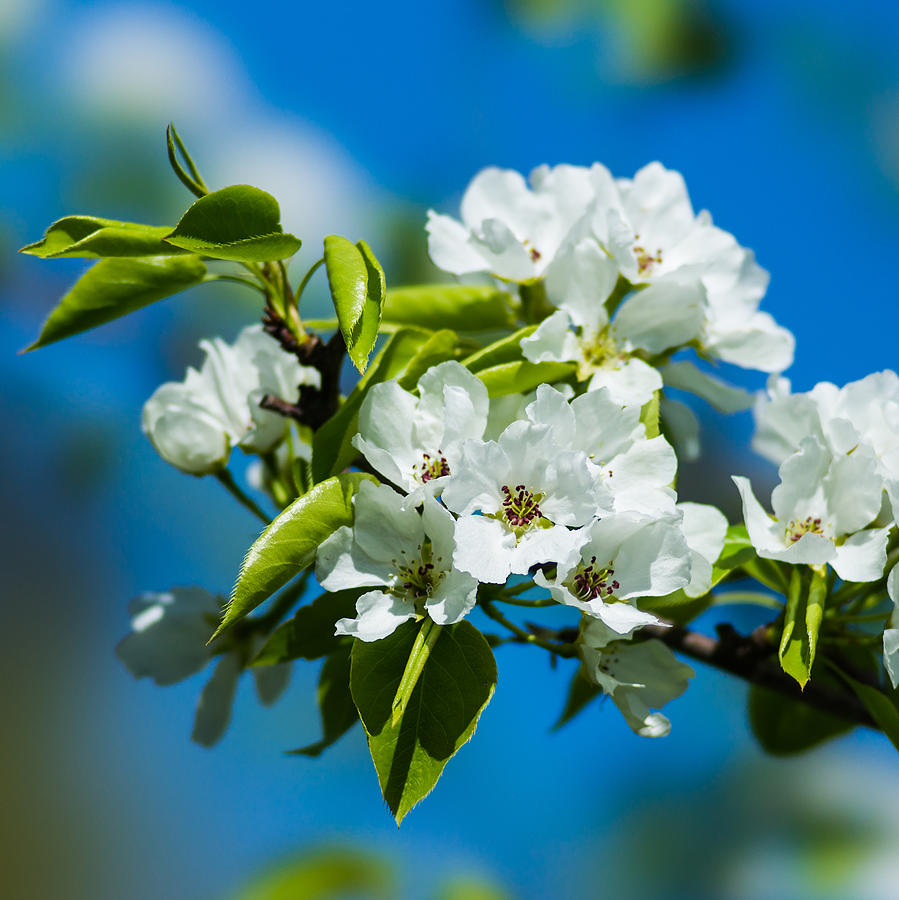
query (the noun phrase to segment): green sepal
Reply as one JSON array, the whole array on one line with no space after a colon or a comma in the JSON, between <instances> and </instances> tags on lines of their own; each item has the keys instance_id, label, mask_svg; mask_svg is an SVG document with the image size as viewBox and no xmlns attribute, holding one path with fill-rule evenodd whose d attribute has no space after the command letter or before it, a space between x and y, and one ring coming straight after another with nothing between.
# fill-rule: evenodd
<instances>
[{"instance_id":1,"label":"green sepal","mask_svg":"<svg viewBox=\"0 0 899 900\"><path fill-rule=\"evenodd\" d=\"M430 332L408 329L403 329L387 339L382 348L356 386L336 413L315 432L313 439L312 462L312 477L316 483L347 468L359 454L351 442L358 429L358 415L362 402L372 386L403 374L416 358L433 339L442 340Z\"/></svg>"},{"instance_id":2,"label":"green sepal","mask_svg":"<svg viewBox=\"0 0 899 900\"><path fill-rule=\"evenodd\" d=\"M93 216L71 215L60 219L50 225L41 240L23 247L19 252L45 259L78 257L91 258L164 256L181 254L187 251L165 243L163 239L172 229L167 226L153 226L107 219Z\"/></svg>"},{"instance_id":3,"label":"green sepal","mask_svg":"<svg viewBox=\"0 0 899 900\"><path fill-rule=\"evenodd\" d=\"M352 499L363 480L376 481L368 474L350 473L336 476L316 485L307 493L296 500L274 519L248 551L221 623L212 638L249 613L294 577L313 563L318 546L340 527L352 524L354 517Z\"/></svg>"},{"instance_id":4,"label":"green sepal","mask_svg":"<svg viewBox=\"0 0 899 900\"><path fill-rule=\"evenodd\" d=\"M388 291L382 317L384 323L422 328L432 330L449 329L459 332L472 332L494 330L512 327L515 322L509 305L509 293L490 286L452 285L437 284L395 288Z\"/></svg>"},{"instance_id":5,"label":"green sepal","mask_svg":"<svg viewBox=\"0 0 899 900\"><path fill-rule=\"evenodd\" d=\"M360 373L364 373L370 355L376 342L386 291L386 281L383 270L368 245L361 241L355 244L338 235L330 235L324 238L324 256L329 286L339 325L346 344L349 357Z\"/></svg>"},{"instance_id":6,"label":"green sepal","mask_svg":"<svg viewBox=\"0 0 899 900\"><path fill-rule=\"evenodd\" d=\"M553 731L559 730L582 711L598 696L602 694L601 688L587 677L582 666L579 666L571 679L564 707L559 717L552 727Z\"/></svg>"},{"instance_id":7,"label":"green sepal","mask_svg":"<svg viewBox=\"0 0 899 900\"><path fill-rule=\"evenodd\" d=\"M505 363L514 362L523 359L520 343L522 339L531 335L536 331L537 325L529 325L511 334L504 336L462 360L462 364L471 371L475 373Z\"/></svg>"},{"instance_id":8,"label":"green sepal","mask_svg":"<svg viewBox=\"0 0 899 900\"><path fill-rule=\"evenodd\" d=\"M811 569L804 571L802 566L792 566L784 616L784 624L778 654L783 670L797 681L802 689L808 681L815 658L818 634L822 620L827 592L826 577Z\"/></svg>"},{"instance_id":9,"label":"green sepal","mask_svg":"<svg viewBox=\"0 0 899 900\"><path fill-rule=\"evenodd\" d=\"M412 691L404 714L397 725L392 725L393 703L419 630L416 622L406 622L388 637L374 642L355 641L353 645L350 684L353 698L366 731L370 750L384 798L399 825L408 812L432 790L449 759L471 738L480 715L492 696L496 681L496 664L487 642L475 627L464 621L443 628Z\"/></svg>"},{"instance_id":10,"label":"green sepal","mask_svg":"<svg viewBox=\"0 0 899 900\"><path fill-rule=\"evenodd\" d=\"M25 350L30 351L107 323L202 282L207 268L196 256L187 255L139 258L104 259L93 265L76 283L47 318L37 340Z\"/></svg>"},{"instance_id":11,"label":"green sepal","mask_svg":"<svg viewBox=\"0 0 899 900\"><path fill-rule=\"evenodd\" d=\"M322 727L322 738L314 743L289 751L288 754L316 757L332 745L359 721L359 716L350 691L350 674L352 638L343 637L335 649L327 656L320 672L317 691L317 701Z\"/></svg>"},{"instance_id":12,"label":"green sepal","mask_svg":"<svg viewBox=\"0 0 899 900\"><path fill-rule=\"evenodd\" d=\"M355 618L355 604L364 589L349 589L341 591L323 593L310 604L301 606L291 619L281 624L269 637L252 662L251 666L270 666L299 659L312 660L324 657L335 651L341 640L335 633L335 622L344 617Z\"/></svg>"},{"instance_id":13,"label":"green sepal","mask_svg":"<svg viewBox=\"0 0 899 900\"><path fill-rule=\"evenodd\" d=\"M515 393L526 393L545 383L553 383L563 381L575 374L576 369L573 364L552 362L534 363L524 360L501 364L480 370L475 373L486 386L490 397L497 397Z\"/></svg>"},{"instance_id":14,"label":"green sepal","mask_svg":"<svg viewBox=\"0 0 899 900\"><path fill-rule=\"evenodd\" d=\"M853 723L772 690L756 685L750 685L748 701L749 721L754 735L763 749L769 754L777 756L795 755L806 751L817 745L851 730L855 727Z\"/></svg>"},{"instance_id":15,"label":"green sepal","mask_svg":"<svg viewBox=\"0 0 899 900\"><path fill-rule=\"evenodd\" d=\"M170 244L211 258L244 262L262 262L284 259L299 251L302 242L292 234L284 233L280 221L280 208L276 199L265 191L248 185L233 185L200 197L188 208L175 228L164 239Z\"/></svg>"}]
</instances>

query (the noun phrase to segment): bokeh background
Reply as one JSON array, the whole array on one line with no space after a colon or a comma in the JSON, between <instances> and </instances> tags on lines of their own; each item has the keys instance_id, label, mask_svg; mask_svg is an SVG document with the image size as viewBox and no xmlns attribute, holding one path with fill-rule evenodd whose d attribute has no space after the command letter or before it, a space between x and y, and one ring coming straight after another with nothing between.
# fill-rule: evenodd
<instances>
[{"instance_id":1,"label":"bokeh background","mask_svg":"<svg viewBox=\"0 0 899 900\"><path fill-rule=\"evenodd\" d=\"M15 257L15 251L63 213L81 212L154 223L174 222L191 199L167 170L163 133L173 118L212 186L248 181L279 197L286 228L305 238L302 261L313 262L325 232L368 239L395 284L432 277L422 225L428 205L452 213L469 178L487 163L527 170L539 163L602 161L621 176L656 158L684 172L694 201L755 252L774 277L765 307L799 337L793 384L803 390L822 378L842 382L897 363L896 264L899 259L899 6L890 0L438 0L379 4L4 0L0 4L0 389L3 516L0 520L0 895L17 900L219 900L276 861L323 843L374 850L399 872L398 897L427 898L450 876L486 877L514 898L895 898L899 870L899 761L883 737L858 732L799 759L768 759L755 747L746 722L744 686L702 669L687 694L671 705L672 735L658 742L634 737L614 708L595 706L559 734L548 731L562 705L569 669L552 670L532 648L502 648L499 689L472 742L450 763L437 790L397 831L381 800L361 732L355 731L318 761L285 757L282 751L317 738L313 664L295 671L291 688L274 710L262 711L242 684L231 731L211 752L188 741L198 679L165 690L130 678L112 652L128 627L127 600L141 591L191 583L226 592L257 526L214 482L181 476L158 458L139 431L140 406L157 385L199 361L198 337L235 334L256 313L242 294L210 285L58 346L17 357L84 263ZM707 455L683 470L682 498L717 501L735 515L732 471L772 484L775 472L749 452L750 416L725 420L698 406ZM727 376L755 390L762 377L734 369ZM757 625L755 613L737 610L738 626Z\"/></svg>"}]
</instances>

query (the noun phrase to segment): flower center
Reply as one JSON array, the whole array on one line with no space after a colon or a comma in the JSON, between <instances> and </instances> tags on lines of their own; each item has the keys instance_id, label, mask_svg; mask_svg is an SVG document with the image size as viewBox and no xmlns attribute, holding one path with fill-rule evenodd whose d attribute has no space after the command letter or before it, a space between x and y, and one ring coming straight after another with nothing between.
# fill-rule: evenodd
<instances>
[{"instance_id":1,"label":"flower center","mask_svg":"<svg viewBox=\"0 0 899 900\"><path fill-rule=\"evenodd\" d=\"M423 453L421 463L414 466L414 477L417 477L423 485L433 479L450 475L450 467L445 457L439 448L435 457L428 453Z\"/></svg>"},{"instance_id":2,"label":"flower center","mask_svg":"<svg viewBox=\"0 0 899 900\"><path fill-rule=\"evenodd\" d=\"M392 592L397 595L417 601L424 600L431 596L445 575L445 571L437 565L443 561L440 557L434 560L430 543L425 543L419 550L418 558L411 561L405 559L401 565L397 559L392 561L397 567Z\"/></svg>"},{"instance_id":3,"label":"flower center","mask_svg":"<svg viewBox=\"0 0 899 900\"><path fill-rule=\"evenodd\" d=\"M620 583L612 577L614 573L611 560L607 566L598 566L594 555L586 566L582 562L570 580L569 587L574 595L583 602L588 602L592 600L612 598L613 593L620 588Z\"/></svg>"},{"instance_id":4,"label":"flower center","mask_svg":"<svg viewBox=\"0 0 899 900\"><path fill-rule=\"evenodd\" d=\"M809 516L803 520L792 520L787 527L785 531L785 536L788 544L797 542L806 534L810 533L823 535L822 520L820 517L815 517Z\"/></svg>"},{"instance_id":5,"label":"flower center","mask_svg":"<svg viewBox=\"0 0 899 900\"><path fill-rule=\"evenodd\" d=\"M604 328L594 335L583 335L580 342L581 358L578 362L578 380L588 380L596 370L610 364L617 366L628 358L627 352L618 347L608 328Z\"/></svg>"},{"instance_id":6,"label":"flower center","mask_svg":"<svg viewBox=\"0 0 899 900\"><path fill-rule=\"evenodd\" d=\"M531 246L529 240L525 239L522 243L527 251L532 262L537 263L542 257L542 255L536 247Z\"/></svg>"},{"instance_id":7,"label":"flower center","mask_svg":"<svg viewBox=\"0 0 899 900\"><path fill-rule=\"evenodd\" d=\"M503 485L501 489L504 496L502 513L509 525L515 528L527 528L543 517L539 505L546 495L528 490L525 485L520 484L511 489L508 485Z\"/></svg>"},{"instance_id":8,"label":"flower center","mask_svg":"<svg viewBox=\"0 0 899 900\"><path fill-rule=\"evenodd\" d=\"M657 248L654 256L642 246L636 243L632 249L637 261L639 275L646 275L651 274L654 266L662 264L662 252L661 248ZM635 239L639 242L640 236L635 234Z\"/></svg>"}]
</instances>

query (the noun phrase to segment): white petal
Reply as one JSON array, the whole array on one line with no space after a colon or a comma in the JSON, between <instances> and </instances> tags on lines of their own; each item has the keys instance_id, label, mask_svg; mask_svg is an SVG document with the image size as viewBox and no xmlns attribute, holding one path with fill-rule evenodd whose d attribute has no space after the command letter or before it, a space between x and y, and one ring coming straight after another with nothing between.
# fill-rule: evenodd
<instances>
[{"instance_id":1,"label":"white petal","mask_svg":"<svg viewBox=\"0 0 899 900\"><path fill-rule=\"evenodd\" d=\"M842 545L836 547L835 555L831 563L834 569L842 580L856 582L867 582L874 581L882 577L886 561L886 548L890 527L880 529L870 529L858 532L848 537Z\"/></svg>"},{"instance_id":2,"label":"white petal","mask_svg":"<svg viewBox=\"0 0 899 900\"><path fill-rule=\"evenodd\" d=\"M758 553L763 556L772 552L779 551L786 547L783 538L784 526L773 520L765 511L755 496L748 478L740 476L731 476L740 494L743 508L743 515L751 543Z\"/></svg>"},{"instance_id":3,"label":"white petal","mask_svg":"<svg viewBox=\"0 0 899 900\"><path fill-rule=\"evenodd\" d=\"M241 667L237 653L230 652L223 655L217 664L210 680L204 687L201 693L195 715L192 738L195 742L208 747L216 743L223 735L230 721L232 708Z\"/></svg>"},{"instance_id":4,"label":"white petal","mask_svg":"<svg viewBox=\"0 0 899 900\"><path fill-rule=\"evenodd\" d=\"M682 283L676 280L662 280L628 297L618 310L612 324L612 331L615 338L627 340L631 346L655 353L687 343L699 335L705 318L705 290L698 280Z\"/></svg>"},{"instance_id":5,"label":"white petal","mask_svg":"<svg viewBox=\"0 0 899 900\"><path fill-rule=\"evenodd\" d=\"M316 577L319 583L325 590L334 591L367 586L386 585L391 582L395 567L389 562L382 560L374 560L359 547L354 538L353 529L349 526L344 526L338 529L319 546L316 556Z\"/></svg>"},{"instance_id":6,"label":"white petal","mask_svg":"<svg viewBox=\"0 0 899 900\"><path fill-rule=\"evenodd\" d=\"M627 603L623 602L607 603L601 604L594 601L590 606L590 613L603 621L608 627L619 635L630 635L635 630L649 624L655 624L659 622L658 617L650 613L642 611Z\"/></svg>"},{"instance_id":7,"label":"white petal","mask_svg":"<svg viewBox=\"0 0 899 900\"><path fill-rule=\"evenodd\" d=\"M868 525L877 517L882 504L883 482L876 470L876 461L872 454L860 446L852 455L840 455L834 459L824 480L824 490L827 497L827 503L835 534L840 535L852 533Z\"/></svg>"},{"instance_id":8,"label":"white petal","mask_svg":"<svg viewBox=\"0 0 899 900\"><path fill-rule=\"evenodd\" d=\"M448 216L438 214L430 209L426 227L429 236L428 251L431 259L438 268L457 275L486 271L487 267L485 260L470 243L470 231L456 220Z\"/></svg>"},{"instance_id":9,"label":"white petal","mask_svg":"<svg viewBox=\"0 0 899 900\"><path fill-rule=\"evenodd\" d=\"M452 624L459 621L471 611L475 605L478 586L478 581L469 574L458 571L449 571L441 580L433 596L426 601L426 607L430 618L438 624Z\"/></svg>"},{"instance_id":10,"label":"white petal","mask_svg":"<svg viewBox=\"0 0 899 900\"><path fill-rule=\"evenodd\" d=\"M619 273L615 260L605 252L595 239L590 238L573 245L569 245L559 252L546 271L546 287L548 300L569 314L573 322L587 333L594 334L609 321L604 303L616 285Z\"/></svg>"},{"instance_id":11,"label":"white petal","mask_svg":"<svg viewBox=\"0 0 899 900\"><path fill-rule=\"evenodd\" d=\"M706 347L709 351L723 360L745 368L775 373L783 371L792 364L795 350L795 339L791 332L780 326L766 313L758 312L742 327L726 330L710 329Z\"/></svg>"},{"instance_id":12,"label":"white petal","mask_svg":"<svg viewBox=\"0 0 899 900\"><path fill-rule=\"evenodd\" d=\"M374 559L388 561L403 555L417 558L418 549L424 540L424 530L421 518L415 509L406 508L403 497L387 485L364 481L354 498L355 515L353 528L354 540L363 552Z\"/></svg>"},{"instance_id":13,"label":"white petal","mask_svg":"<svg viewBox=\"0 0 899 900\"><path fill-rule=\"evenodd\" d=\"M356 619L344 618L337 621L335 634L340 635L350 635L367 642L379 640L393 633L397 627L415 615L414 603L380 591L371 591L360 596L356 603Z\"/></svg>"},{"instance_id":14,"label":"white petal","mask_svg":"<svg viewBox=\"0 0 899 900\"><path fill-rule=\"evenodd\" d=\"M579 359L578 340L570 328L570 319L568 313L562 310L558 310L542 321L533 333L521 339L520 344L524 358L535 363L550 361L562 362Z\"/></svg>"},{"instance_id":15,"label":"white petal","mask_svg":"<svg viewBox=\"0 0 899 900\"><path fill-rule=\"evenodd\" d=\"M641 360L631 357L622 364L611 364L602 366L596 370L589 384L589 390L594 391L605 387L614 401L623 405L641 406L650 401L654 393L662 387L662 378L658 371Z\"/></svg>"},{"instance_id":16,"label":"white petal","mask_svg":"<svg viewBox=\"0 0 899 900\"><path fill-rule=\"evenodd\" d=\"M884 665L894 688L899 687L899 628L889 628L884 630L883 639L883 657Z\"/></svg>"},{"instance_id":17,"label":"white petal","mask_svg":"<svg viewBox=\"0 0 899 900\"><path fill-rule=\"evenodd\" d=\"M683 529L692 557L691 582L683 591L690 597L698 597L707 593L711 586L712 566L720 555L723 547L728 525L726 517L714 506L687 502L676 505L683 514Z\"/></svg>"},{"instance_id":18,"label":"white petal","mask_svg":"<svg viewBox=\"0 0 899 900\"><path fill-rule=\"evenodd\" d=\"M375 469L396 485L410 489L414 485L413 466L421 462L422 449L413 440L413 429L418 410L418 401L413 395L402 389L394 380L372 386L361 406L358 421L359 433L353 442Z\"/></svg>"},{"instance_id":19,"label":"white petal","mask_svg":"<svg viewBox=\"0 0 899 900\"><path fill-rule=\"evenodd\" d=\"M463 572L469 573L481 582L503 584L511 572L512 557L516 544L515 536L510 532L497 520L483 516L463 516L458 519L456 526L456 548L453 561L455 567Z\"/></svg>"},{"instance_id":20,"label":"white petal","mask_svg":"<svg viewBox=\"0 0 899 900\"><path fill-rule=\"evenodd\" d=\"M557 562L569 558L573 551L580 548L586 538L583 529L571 530L562 526L555 526L550 528L534 528L523 535L510 555L510 567L513 574L527 574L531 566L541 563Z\"/></svg>"}]
</instances>

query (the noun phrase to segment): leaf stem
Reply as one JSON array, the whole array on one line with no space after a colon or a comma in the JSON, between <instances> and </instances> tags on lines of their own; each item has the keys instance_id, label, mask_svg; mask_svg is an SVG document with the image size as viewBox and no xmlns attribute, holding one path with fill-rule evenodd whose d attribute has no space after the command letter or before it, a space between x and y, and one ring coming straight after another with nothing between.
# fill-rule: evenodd
<instances>
[{"instance_id":1,"label":"leaf stem","mask_svg":"<svg viewBox=\"0 0 899 900\"><path fill-rule=\"evenodd\" d=\"M237 484L234 479L229 470L223 469L215 474L216 478L240 504L251 512L267 526L270 524L271 520L256 502L249 497Z\"/></svg>"},{"instance_id":2,"label":"leaf stem","mask_svg":"<svg viewBox=\"0 0 899 900\"><path fill-rule=\"evenodd\" d=\"M222 281L241 284L249 287L265 296L266 292L264 288L254 280L237 275L229 274L211 273L204 276L203 283Z\"/></svg>"},{"instance_id":3,"label":"leaf stem","mask_svg":"<svg viewBox=\"0 0 899 900\"><path fill-rule=\"evenodd\" d=\"M713 600L712 605L741 604L747 604L756 605L779 611L783 608L783 604L770 595L759 592L747 591L732 591L713 595Z\"/></svg>"},{"instance_id":4,"label":"leaf stem","mask_svg":"<svg viewBox=\"0 0 899 900\"><path fill-rule=\"evenodd\" d=\"M324 256L315 263L312 266L306 273L299 284L295 296L295 302L297 306L307 285L318 268L323 265L325 261Z\"/></svg>"},{"instance_id":5,"label":"leaf stem","mask_svg":"<svg viewBox=\"0 0 899 900\"><path fill-rule=\"evenodd\" d=\"M556 644L542 639L518 626L505 617L494 605L492 601L484 597L479 597L478 604L487 616L505 627L517 638L519 642L533 644L559 656L570 658L577 655L576 647L572 644Z\"/></svg>"},{"instance_id":6,"label":"leaf stem","mask_svg":"<svg viewBox=\"0 0 899 900\"><path fill-rule=\"evenodd\" d=\"M499 602L521 607L538 608L543 607L547 607L556 605L556 601L550 598L546 598L535 600L528 600L521 598L508 596L504 594L498 594L493 598L495 602Z\"/></svg>"}]
</instances>

